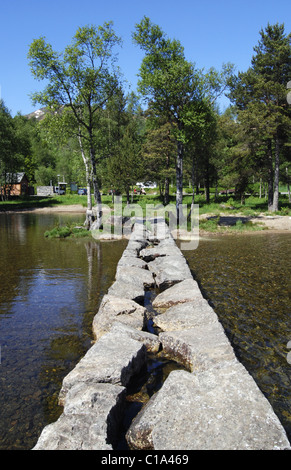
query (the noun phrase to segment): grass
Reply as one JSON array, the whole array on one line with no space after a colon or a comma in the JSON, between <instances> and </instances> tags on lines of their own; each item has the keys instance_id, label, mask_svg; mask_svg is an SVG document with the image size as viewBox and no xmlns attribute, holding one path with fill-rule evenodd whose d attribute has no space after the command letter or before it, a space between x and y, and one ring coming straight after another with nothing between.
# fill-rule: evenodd
<instances>
[{"instance_id":1,"label":"grass","mask_svg":"<svg viewBox=\"0 0 291 470\"><path fill-rule=\"evenodd\" d=\"M51 230L45 232L44 234L45 238L51 239L54 238L64 239L65 238L72 238L77 239L87 237L91 237L91 232L90 232L86 229L82 227L75 227L77 226L67 224L66 226L61 226L58 224Z\"/></svg>"},{"instance_id":2,"label":"grass","mask_svg":"<svg viewBox=\"0 0 291 470\"><path fill-rule=\"evenodd\" d=\"M266 215L272 215L291 216L291 204L288 200L288 196L280 196L279 203L279 211L270 213L268 212L267 201L263 198L251 196L247 197L244 204L234 198L225 196L220 196L216 199L212 194L210 203L206 204L204 195L195 196L195 204L199 204L199 214L205 217L200 219L199 224L200 229L211 233L218 232L252 231L262 230L265 228L260 224L256 224L251 221L244 223L238 220L235 226L223 226L219 224L219 218L222 214L226 216L230 216L255 217L261 214ZM8 201L0 202L0 212L12 210L30 209L42 207L49 207L81 204L85 208L87 204L87 197L74 194L68 194L66 195L51 197L15 197ZM89 236L88 231L84 229L78 229L66 226L62 227L58 226L49 231L44 235L48 238L77 238ZM143 216L147 215L147 209L150 204L156 207L162 204L162 199L157 195L149 192L145 195L134 195L131 202L138 205L138 209L142 211ZM102 198L102 204L107 206L114 211L114 206L110 195L104 195ZM133 211L125 214L126 202L125 195L122 198L122 213L129 216L140 215ZM186 204L190 208L192 196L188 195L186 190L183 200L183 204ZM175 205L175 195L170 195L170 204ZM206 218L208 214L211 219Z\"/></svg>"},{"instance_id":3,"label":"grass","mask_svg":"<svg viewBox=\"0 0 291 470\"><path fill-rule=\"evenodd\" d=\"M218 197L216 201L215 201L213 196L209 204L206 203L203 196L199 196L195 199L195 203L199 204L199 215L206 214L220 215L221 213L230 214L240 214L247 217L256 216L260 214L269 215L287 215L291 216L291 203L288 202L288 196L280 196L279 203L279 211L275 212L268 212L268 205L266 199L252 196L245 199L245 203L241 205L241 202L230 197L222 196ZM183 201L184 202L190 203L190 198L186 196Z\"/></svg>"},{"instance_id":4,"label":"grass","mask_svg":"<svg viewBox=\"0 0 291 470\"><path fill-rule=\"evenodd\" d=\"M69 194L67 195L50 197L32 196L24 196L12 197L7 201L0 201L0 211L13 211L27 209L39 208L48 207L52 207L60 205L71 205L80 204L86 208L87 202L87 197L85 196L73 195Z\"/></svg>"},{"instance_id":5,"label":"grass","mask_svg":"<svg viewBox=\"0 0 291 470\"><path fill-rule=\"evenodd\" d=\"M227 196L218 196L216 201L213 194L208 205L205 201L204 195L195 196L195 203L199 205L199 210L200 214L210 213L218 215L222 213L240 213L246 216L254 216L260 213L264 213L268 215L267 201L263 198L251 196L246 199L243 205L239 201ZM23 209L42 207L52 207L62 205L81 205L86 207L87 203L87 196L80 196L76 194L61 195L63 196L46 197L32 196L14 197L7 201L0 201L0 211ZM133 195L132 204L139 204L145 215L146 205L149 204L157 205L162 204L162 199L156 194L147 193L145 196ZM291 215L291 203L288 202L288 196L281 196L279 200L279 211L274 214L280 215ZM114 205L110 195L102 195L102 203L113 209ZM183 203L190 205L192 196L186 194L183 198ZM170 203L175 205L175 195L170 195ZM126 200L123 195L122 202L123 209L126 205Z\"/></svg>"},{"instance_id":6,"label":"grass","mask_svg":"<svg viewBox=\"0 0 291 470\"><path fill-rule=\"evenodd\" d=\"M259 223L254 223L251 221L244 222L239 218L234 225L220 225L220 217L218 216L210 219L203 219L199 221L199 229L206 232L215 233L225 233L240 232L259 231L266 230L265 226Z\"/></svg>"}]
</instances>

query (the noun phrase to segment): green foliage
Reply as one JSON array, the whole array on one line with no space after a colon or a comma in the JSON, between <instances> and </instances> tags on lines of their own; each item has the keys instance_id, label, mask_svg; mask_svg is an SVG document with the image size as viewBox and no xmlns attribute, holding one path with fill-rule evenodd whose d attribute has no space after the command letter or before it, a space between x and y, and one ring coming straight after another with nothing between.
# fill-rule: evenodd
<instances>
[{"instance_id":1,"label":"green foliage","mask_svg":"<svg viewBox=\"0 0 291 470\"><path fill-rule=\"evenodd\" d=\"M0 107L0 184L5 183L5 173L25 171L33 183L40 185L57 184L57 175L64 175L67 181L94 188L95 201L106 201L107 189L114 189L126 194L127 202L131 202L130 194L136 182L152 180L158 183L161 200L166 205L176 194L176 201L181 202L183 187L189 195L187 203L199 202L202 211L206 209L205 202L209 203L208 209L220 211L219 203L226 200L218 195L219 189L235 189L232 202L224 210L239 210L249 214L260 208L288 213L289 206L278 197L279 180L290 194L291 149L290 140L291 107L286 103L287 85L291 75L290 34L285 34L284 25L269 25L260 31L260 40L255 47L250 69L235 75L233 64L223 64L220 71L213 68L205 72L186 59L184 48L178 40L169 38L160 27L145 16L135 27L132 40L145 52L139 71L139 91L146 100L148 108L142 110L137 94L125 95L116 64L115 48L121 44L120 38L114 33L112 21L100 26L88 25L78 29L71 42L63 51L57 52L43 36L31 43L28 56L32 72L36 79L44 81L43 91L33 94L33 100L44 106L46 117L41 122L18 115L13 119L2 101ZM220 115L216 108L216 99L228 90L233 105ZM258 194L259 190L263 197L252 206L245 194ZM216 191L215 202L209 189ZM268 204L264 199L268 187ZM277 203L272 193L277 194Z\"/></svg>"},{"instance_id":2,"label":"green foliage","mask_svg":"<svg viewBox=\"0 0 291 470\"><path fill-rule=\"evenodd\" d=\"M9 111L2 100L0 100L0 185L3 189L1 192L1 198L6 199L9 194L9 189L12 182L13 184L13 175L19 172L26 171L29 178L33 172L33 165L31 159L30 127L27 122L23 117L19 116L12 118Z\"/></svg>"},{"instance_id":3,"label":"green foliage","mask_svg":"<svg viewBox=\"0 0 291 470\"><path fill-rule=\"evenodd\" d=\"M269 209L274 211L278 210L279 190L280 158L286 157L286 146L289 146L290 136L291 108L287 106L286 99L287 93L286 86L291 74L291 35L285 35L284 25L268 25L265 29L260 31L261 38L258 45L254 47L255 54L252 59L252 67L246 72L241 73L231 79L231 92L229 96L238 108L238 122L242 133L240 140L252 155L253 161L248 162L248 167L257 173L260 177L268 180L268 199Z\"/></svg>"},{"instance_id":4,"label":"green foliage","mask_svg":"<svg viewBox=\"0 0 291 470\"><path fill-rule=\"evenodd\" d=\"M65 238L78 238L91 237L91 233L87 229L70 225L62 226L57 225L51 230L47 231L44 233L44 237L49 239L56 238L64 239Z\"/></svg>"},{"instance_id":5,"label":"green foliage","mask_svg":"<svg viewBox=\"0 0 291 470\"><path fill-rule=\"evenodd\" d=\"M93 26L85 26L78 29L69 46L61 53L54 51L51 45L47 43L44 37L34 40L30 46L28 56L31 69L34 76L40 80L46 80L47 84L43 91L33 94L33 101L40 103L54 112L59 111L66 107L70 109L69 117L71 121L70 130L65 125L66 133L73 132L79 143L81 152L85 167L87 188L93 184L95 203L101 203L100 188L100 177L97 173L98 165L96 150L96 132L99 122L99 113L110 98L115 92L119 85L119 76L114 64L115 60L114 47L120 44L120 40L114 32L112 22L108 22L99 27ZM97 216L101 220L101 211Z\"/></svg>"}]
</instances>

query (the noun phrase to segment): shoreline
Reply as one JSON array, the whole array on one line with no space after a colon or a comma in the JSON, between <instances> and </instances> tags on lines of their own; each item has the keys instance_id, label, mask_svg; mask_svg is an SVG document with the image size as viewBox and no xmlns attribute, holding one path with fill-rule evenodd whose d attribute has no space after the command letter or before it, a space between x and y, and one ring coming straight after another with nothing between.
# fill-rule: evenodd
<instances>
[{"instance_id":1,"label":"shoreline","mask_svg":"<svg viewBox=\"0 0 291 470\"><path fill-rule=\"evenodd\" d=\"M209 213L201 215L199 220L204 220L213 217L219 217L224 220L220 227L225 227L226 230L222 230L224 229L213 231L213 232L202 229L199 229L201 233L217 235L224 235L242 233L240 234L261 233L263 232L268 233L279 232L286 233L291 232L291 217L288 215L284 216L278 215L267 215L261 214L254 216L245 216L242 214L237 213L235 214L227 214L223 213L219 214L213 214ZM227 230L227 226L228 227L234 226L238 220L243 220L252 222L254 224L258 224L262 225L262 230L258 230L246 229L238 231L234 230Z\"/></svg>"},{"instance_id":2,"label":"shoreline","mask_svg":"<svg viewBox=\"0 0 291 470\"><path fill-rule=\"evenodd\" d=\"M287 215L288 216L273 215L275 216L267 216L260 214L256 216L249 217L249 220L255 223L263 224L266 228L265 230L260 230L256 231L252 230L245 230L239 231L239 233L249 234L265 232L270 233L274 232L291 233L291 217ZM51 213L67 213L86 214L86 208L80 204L73 204L71 205L59 205L52 207L39 207L18 209L14 210L0 211L0 214L23 213L44 213L42 214ZM201 234L220 235L237 234L238 231L217 230L213 232L201 229L200 230ZM221 213L219 216L231 219L232 223L227 224L223 226L234 225L234 221L245 217L243 215L235 214L234 215ZM210 214L203 214L200 218L202 219L209 218L213 216L217 216L217 214Z\"/></svg>"},{"instance_id":3,"label":"shoreline","mask_svg":"<svg viewBox=\"0 0 291 470\"><path fill-rule=\"evenodd\" d=\"M60 212L67 213L86 213L86 207L85 207L80 204L74 204L70 205L61 205L50 207L31 207L21 208L23 209L18 208L14 210L0 210L0 214L23 213L23 212L28 213L62 213Z\"/></svg>"}]
</instances>

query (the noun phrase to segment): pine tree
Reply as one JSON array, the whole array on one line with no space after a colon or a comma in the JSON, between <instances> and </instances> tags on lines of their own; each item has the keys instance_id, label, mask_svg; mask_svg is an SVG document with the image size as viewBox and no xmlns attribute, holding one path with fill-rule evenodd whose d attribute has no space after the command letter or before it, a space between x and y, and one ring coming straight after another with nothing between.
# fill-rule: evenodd
<instances>
[{"instance_id":1,"label":"pine tree","mask_svg":"<svg viewBox=\"0 0 291 470\"><path fill-rule=\"evenodd\" d=\"M252 59L252 66L247 72L238 74L232 81L230 97L235 103L240 111L238 117L244 128L246 141L249 141L250 148L256 140L258 146L265 148L265 154L264 165L268 174L268 208L272 211L278 211L279 189L279 179L280 157L283 148L286 144L291 115L290 110L287 105L286 94L286 86L291 74L291 34L285 35L284 24L268 25L265 29L260 31L261 38L254 50L255 54Z\"/></svg>"}]
</instances>

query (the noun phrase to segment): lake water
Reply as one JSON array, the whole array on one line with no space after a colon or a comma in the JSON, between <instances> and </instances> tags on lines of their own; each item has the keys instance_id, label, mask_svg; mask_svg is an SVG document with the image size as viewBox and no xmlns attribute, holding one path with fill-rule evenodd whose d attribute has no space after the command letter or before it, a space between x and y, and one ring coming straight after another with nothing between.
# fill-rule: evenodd
<instances>
[{"instance_id":1,"label":"lake water","mask_svg":"<svg viewBox=\"0 0 291 470\"><path fill-rule=\"evenodd\" d=\"M94 241L50 240L44 238L44 232L58 223L64 223L72 221L83 221L83 215L38 215L31 213L0 214L0 350L1 354L0 373L0 450L11 449L29 449L33 447L45 425L56 420L61 412L61 408L57 405L58 395L63 378L74 366L90 347L92 338L92 320L97 311L100 300L113 282L117 265L127 241L98 242Z\"/></svg>"},{"instance_id":2,"label":"lake water","mask_svg":"<svg viewBox=\"0 0 291 470\"><path fill-rule=\"evenodd\" d=\"M276 413L284 426L291 442L291 366L286 359L289 351L287 344L291 339L291 233L268 233L264 232L247 235L215 236L201 239L197 250L184 252L194 276L200 286L205 297L211 302L233 346L239 360L243 363L272 405Z\"/></svg>"},{"instance_id":3,"label":"lake water","mask_svg":"<svg viewBox=\"0 0 291 470\"><path fill-rule=\"evenodd\" d=\"M92 321L101 300L114 280L117 263L128 241L100 242L93 241L47 240L42 234L57 223L82 222L83 216L23 213L15 214L0 214L0 354L0 450L11 449L29 449L34 446L44 426L58 418L62 410L57 404L59 390L63 379L90 347L92 339ZM291 234L260 233L251 235L217 236L200 240L198 250L184 252L195 277L220 318L240 360L254 377L261 389L269 399L291 439L291 366L287 361L287 343L291 340L290 303L291 253Z\"/></svg>"}]
</instances>

